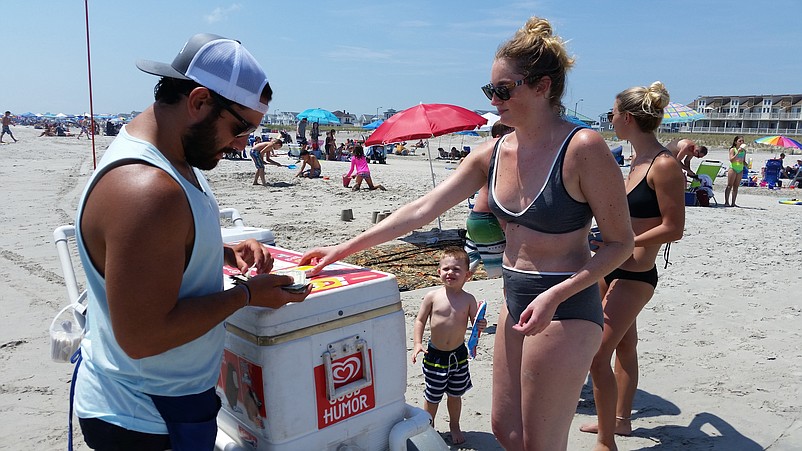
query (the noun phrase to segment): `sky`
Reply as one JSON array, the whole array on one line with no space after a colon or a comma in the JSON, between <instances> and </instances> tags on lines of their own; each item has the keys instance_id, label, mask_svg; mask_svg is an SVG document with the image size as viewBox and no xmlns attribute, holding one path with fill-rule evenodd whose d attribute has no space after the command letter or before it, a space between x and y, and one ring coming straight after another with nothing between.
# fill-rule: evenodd
<instances>
[{"instance_id":1,"label":"sky","mask_svg":"<svg viewBox=\"0 0 802 451\"><path fill-rule=\"evenodd\" d=\"M802 15L802 0L675 0L669 1L623 0L605 1L573 0L512 1L494 0L318 1L236 0L140 0L134 1L88 0L92 89L94 113L120 113L143 110L153 102L152 92L157 78L137 70L133 62L139 58L171 62L186 40L195 33L208 32L240 40L264 67L275 94L270 111L299 112L310 107L373 115L391 108L399 111L421 103L451 103L475 110L494 110L479 88L487 83L496 49L533 15L548 19L577 62L568 77L563 105L593 119L611 109L616 93L633 86L647 86L658 79L666 85L674 102L686 104L703 95L802 94L802 28L796 23ZM0 111L78 114L90 111L84 0L3 0L0 27L4 35L0 79Z\"/></svg>"}]
</instances>

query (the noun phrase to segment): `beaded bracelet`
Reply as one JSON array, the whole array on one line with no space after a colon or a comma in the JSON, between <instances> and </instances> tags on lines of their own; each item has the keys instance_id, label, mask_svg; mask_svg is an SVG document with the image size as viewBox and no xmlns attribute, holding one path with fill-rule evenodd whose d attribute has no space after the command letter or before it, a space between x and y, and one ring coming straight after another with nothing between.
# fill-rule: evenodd
<instances>
[{"instance_id":1,"label":"beaded bracelet","mask_svg":"<svg viewBox=\"0 0 802 451\"><path fill-rule=\"evenodd\" d=\"M246 301L244 306L248 306L250 305L251 297L251 292L249 286L244 282L237 285L244 288L246 293Z\"/></svg>"}]
</instances>

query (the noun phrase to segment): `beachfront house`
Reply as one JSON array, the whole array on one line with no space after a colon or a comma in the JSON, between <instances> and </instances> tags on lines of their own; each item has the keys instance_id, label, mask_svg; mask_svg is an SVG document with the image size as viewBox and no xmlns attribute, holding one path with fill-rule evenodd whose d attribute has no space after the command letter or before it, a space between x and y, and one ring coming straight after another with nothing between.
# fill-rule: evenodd
<instances>
[{"instance_id":1,"label":"beachfront house","mask_svg":"<svg viewBox=\"0 0 802 451\"><path fill-rule=\"evenodd\" d=\"M688 131L702 133L747 134L764 135L772 134L783 135L802 135L802 94L783 94L778 95L716 96L700 96L692 102L688 106L705 115L705 119L699 120L692 124L685 124L681 131Z\"/></svg>"},{"instance_id":2,"label":"beachfront house","mask_svg":"<svg viewBox=\"0 0 802 451\"><path fill-rule=\"evenodd\" d=\"M749 134L760 135L802 135L802 94L784 94L779 95L717 96L700 96L687 106L705 115L705 118L693 122L668 124L661 127L662 131L689 133ZM607 120L607 112L599 115L600 130L613 130L612 124Z\"/></svg>"},{"instance_id":3,"label":"beachfront house","mask_svg":"<svg viewBox=\"0 0 802 451\"><path fill-rule=\"evenodd\" d=\"M339 119L341 125L354 125L357 118L355 114L349 113L347 111L343 111L337 110L332 113Z\"/></svg>"}]
</instances>

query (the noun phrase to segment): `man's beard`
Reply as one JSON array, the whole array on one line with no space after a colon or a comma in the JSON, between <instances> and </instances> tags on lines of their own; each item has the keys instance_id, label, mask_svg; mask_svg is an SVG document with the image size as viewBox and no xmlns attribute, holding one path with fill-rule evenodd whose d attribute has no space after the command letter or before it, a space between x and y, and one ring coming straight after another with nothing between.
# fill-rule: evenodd
<instances>
[{"instance_id":1,"label":"man's beard","mask_svg":"<svg viewBox=\"0 0 802 451\"><path fill-rule=\"evenodd\" d=\"M218 155L228 149L215 147L218 136L215 128L215 124L219 118L219 114L212 111L205 119L198 123L191 126L187 132L182 137L182 142L184 150L186 162L192 166L202 170L211 170L218 164L219 160Z\"/></svg>"}]
</instances>

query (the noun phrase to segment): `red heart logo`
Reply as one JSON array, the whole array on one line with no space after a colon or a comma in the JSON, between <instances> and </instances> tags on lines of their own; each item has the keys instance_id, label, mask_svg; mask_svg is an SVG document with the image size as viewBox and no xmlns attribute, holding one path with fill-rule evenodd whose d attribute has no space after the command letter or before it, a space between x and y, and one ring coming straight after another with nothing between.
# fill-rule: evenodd
<instances>
[{"instance_id":1,"label":"red heart logo","mask_svg":"<svg viewBox=\"0 0 802 451\"><path fill-rule=\"evenodd\" d=\"M357 356L351 356L342 361L332 362L332 376L335 383L341 385L349 382L361 371L361 359Z\"/></svg>"}]
</instances>

